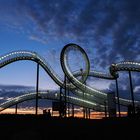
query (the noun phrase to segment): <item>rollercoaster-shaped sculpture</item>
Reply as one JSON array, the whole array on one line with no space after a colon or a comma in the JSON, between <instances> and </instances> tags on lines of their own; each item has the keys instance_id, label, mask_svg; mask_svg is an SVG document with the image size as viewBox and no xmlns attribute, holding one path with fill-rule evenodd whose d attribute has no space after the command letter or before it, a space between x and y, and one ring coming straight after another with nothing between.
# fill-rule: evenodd
<instances>
[{"instance_id":1,"label":"rollercoaster-shaped sculpture","mask_svg":"<svg viewBox=\"0 0 140 140\"><path fill-rule=\"evenodd\" d=\"M68 44L62 49L61 53L61 57L60 59L62 68L64 73L69 81L68 83L64 84L64 82L55 72L47 62L47 61L35 52L29 51L17 51L9 53L1 57L0 58L0 68L2 68L7 65L17 61L24 60L28 60L33 61L39 64L58 85L63 88L67 87L73 94L77 95L77 97L71 96L66 96L68 102L81 106L93 109L99 111L103 111L104 109L104 104L105 100L107 103L107 93L102 92L98 90L96 90L86 85L85 82L88 77L89 76L106 79L113 80L118 78L119 76L118 71L140 71L140 63L132 62L123 62L111 65L109 71L111 73L103 73L94 71L90 71L90 63L88 57L86 53L79 45L75 44ZM86 63L85 69L81 74L81 70L74 73L71 72L69 68L68 59L67 57L71 49L79 50L82 54ZM29 93L24 95L23 95L9 101L0 104L0 111L1 111L11 106L24 101L29 100L36 98L36 93ZM39 92L39 98L55 100L59 100L60 96L59 91L55 92L52 91L48 92ZM120 104L127 106L132 103L132 101L127 99L121 98L119 98L120 102ZM135 101L135 104L139 105L140 103L139 101ZM79 76L83 76L80 80L76 78ZM84 100L83 97L83 92L84 94ZM117 99L119 97L116 97L116 101Z\"/></svg>"}]
</instances>

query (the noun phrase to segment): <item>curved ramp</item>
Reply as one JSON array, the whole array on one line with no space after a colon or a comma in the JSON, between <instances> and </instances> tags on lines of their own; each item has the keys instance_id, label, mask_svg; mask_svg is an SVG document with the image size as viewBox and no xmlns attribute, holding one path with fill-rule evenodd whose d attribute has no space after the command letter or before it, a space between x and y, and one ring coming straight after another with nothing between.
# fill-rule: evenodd
<instances>
[{"instance_id":1,"label":"curved ramp","mask_svg":"<svg viewBox=\"0 0 140 140\"><path fill-rule=\"evenodd\" d=\"M76 97L68 96L66 98L67 102L71 103L75 105L85 107L98 111L104 111L104 106L91 102L90 101L81 99ZM36 92L32 93L25 94L17 97L16 97L13 99L5 102L0 105L0 112L16 104L29 100L36 99ZM56 92L52 91L49 91L51 92L39 92L38 95L40 99L58 100L58 101L60 100L59 93L55 91Z\"/></svg>"},{"instance_id":2,"label":"curved ramp","mask_svg":"<svg viewBox=\"0 0 140 140\"><path fill-rule=\"evenodd\" d=\"M98 90L96 90L84 84L85 79L86 81L87 76L91 76L101 78L113 80L119 77L118 72L119 71L135 71L139 72L140 70L140 63L136 62L123 62L116 64L112 64L110 67L110 74L107 74L93 71L89 71L89 61L85 51L79 46L75 44L69 44L65 46L64 47L61 53L61 62L62 68L64 72L68 78L71 82L71 83L66 85L69 89L70 90L75 93L79 97L83 95L83 91L86 96L87 96L86 100L88 100L94 104L95 103L96 104L97 103L104 104L104 101L107 100L107 94ZM40 65L58 85L64 88L65 86L63 81L54 71L46 61L46 60L37 54L37 53L29 51L14 51L16 52L12 52L0 57L0 68L1 68L11 63L22 60L28 60L33 61L39 64L41 64ZM86 71L83 73L84 77L84 81L79 81L71 72L68 67L67 60L67 54L71 48L72 49L75 48L81 51L86 61ZM121 98L120 99L120 103L123 105L128 105L132 103L132 102L133 101ZM135 101L136 104L140 104L140 102L139 101ZM78 72L74 75L80 75L80 73Z\"/></svg>"}]
</instances>

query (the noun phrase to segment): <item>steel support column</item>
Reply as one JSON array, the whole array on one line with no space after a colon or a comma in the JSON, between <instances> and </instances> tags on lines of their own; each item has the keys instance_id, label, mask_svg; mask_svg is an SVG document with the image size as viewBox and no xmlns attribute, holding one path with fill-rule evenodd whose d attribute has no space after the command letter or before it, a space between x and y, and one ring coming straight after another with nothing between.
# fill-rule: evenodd
<instances>
[{"instance_id":1,"label":"steel support column","mask_svg":"<svg viewBox=\"0 0 140 140\"><path fill-rule=\"evenodd\" d=\"M62 87L60 87L60 92L59 105L60 103L59 111L59 115L61 118L64 114L63 115L64 111L63 108L64 110L63 106L62 95Z\"/></svg>"},{"instance_id":2,"label":"steel support column","mask_svg":"<svg viewBox=\"0 0 140 140\"><path fill-rule=\"evenodd\" d=\"M70 117L70 108L69 97L68 100L68 117ZM69 96L69 87L68 89L68 98Z\"/></svg>"},{"instance_id":3,"label":"steel support column","mask_svg":"<svg viewBox=\"0 0 140 140\"><path fill-rule=\"evenodd\" d=\"M133 112L135 115L135 107L134 98L133 87L132 82L131 71L129 71L129 76L130 84L131 96L132 102Z\"/></svg>"},{"instance_id":4,"label":"steel support column","mask_svg":"<svg viewBox=\"0 0 140 140\"><path fill-rule=\"evenodd\" d=\"M106 101L104 102L105 110L105 119L107 116L107 108Z\"/></svg>"},{"instance_id":5,"label":"steel support column","mask_svg":"<svg viewBox=\"0 0 140 140\"><path fill-rule=\"evenodd\" d=\"M88 119L90 119L90 108L88 108Z\"/></svg>"},{"instance_id":6,"label":"steel support column","mask_svg":"<svg viewBox=\"0 0 140 140\"><path fill-rule=\"evenodd\" d=\"M116 80L116 89L117 99L117 103L118 107L119 117L121 117L120 108L119 93L118 86L118 80L116 78L115 82Z\"/></svg>"},{"instance_id":7,"label":"steel support column","mask_svg":"<svg viewBox=\"0 0 140 140\"><path fill-rule=\"evenodd\" d=\"M66 87L67 81L66 82L67 79L65 74L64 79L65 91L64 95L65 93L64 98L65 110L65 118L67 115L67 102L66 98L67 94L67 85Z\"/></svg>"},{"instance_id":8,"label":"steel support column","mask_svg":"<svg viewBox=\"0 0 140 140\"><path fill-rule=\"evenodd\" d=\"M16 103L15 110L15 114L17 114L17 109L18 107Z\"/></svg>"},{"instance_id":9,"label":"steel support column","mask_svg":"<svg viewBox=\"0 0 140 140\"><path fill-rule=\"evenodd\" d=\"M74 104L72 104L72 117L74 117Z\"/></svg>"},{"instance_id":10,"label":"steel support column","mask_svg":"<svg viewBox=\"0 0 140 140\"><path fill-rule=\"evenodd\" d=\"M83 118L87 117L86 116L86 108L83 107ZM82 80L82 82L84 77L83 76L83 69L81 67L80 72L81 70L81 74L82 78L81 76ZM85 98L84 92L83 91L83 101Z\"/></svg>"},{"instance_id":11,"label":"steel support column","mask_svg":"<svg viewBox=\"0 0 140 140\"><path fill-rule=\"evenodd\" d=\"M37 116L38 112L38 96L39 82L39 64L37 62L37 73L36 86L36 109L35 113Z\"/></svg>"}]
</instances>

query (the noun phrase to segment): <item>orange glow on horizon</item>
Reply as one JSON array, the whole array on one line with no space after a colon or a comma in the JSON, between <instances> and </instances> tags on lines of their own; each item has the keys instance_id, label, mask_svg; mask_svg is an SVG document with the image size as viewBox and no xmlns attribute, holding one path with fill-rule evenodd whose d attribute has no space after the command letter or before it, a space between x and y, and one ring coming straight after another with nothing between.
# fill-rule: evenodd
<instances>
[{"instance_id":1,"label":"orange glow on horizon","mask_svg":"<svg viewBox=\"0 0 140 140\"><path fill-rule=\"evenodd\" d=\"M29 109L25 108L20 108L17 110L17 114L35 114L35 109L33 108L27 108ZM104 112L95 112L91 111L90 114L90 119L101 119L105 117L105 116ZM7 109L3 110L5 111L0 112L0 114L15 114L15 108L9 108ZM75 111L74 116L74 117L83 118L84 117L83 112L79 111ZM57 111L52 111L54 112L51 111L52 116L59 116L59 112ZM38 114L43 114L43 109L38 108ZM127 114L127 112L121 112L121 116L126 116ZM52 108L48 108L46 109L50 109ZM72 116L71 113L70 116ZM117 114L118 116L118 111Z\"/></svg>"}]
</instances>

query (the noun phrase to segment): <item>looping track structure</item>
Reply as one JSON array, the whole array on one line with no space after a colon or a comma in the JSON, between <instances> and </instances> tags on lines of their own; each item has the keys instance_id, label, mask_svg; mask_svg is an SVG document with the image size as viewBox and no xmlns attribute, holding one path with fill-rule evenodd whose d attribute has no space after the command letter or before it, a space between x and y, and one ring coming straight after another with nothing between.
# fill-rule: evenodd
<instances>
[{"instance_id":1,"label":"looping track structure","mask_svg":"<svg viewBox=\"0 0 140 140\"><path fill-rule=\"evenodd\" d=\"M88 76L106 79L110 80L114 80L118 78L119 76L119 71L135 71L140 72L140 63L136 62L121 62L116 64L112 64L109 69L109 73L103 73L95 71L90 70L90 63L87 55L85 51L79 45L70 43L72 44L68 44L62 49L60 58L62 69L64 73L70 82L66 84L66 87L68 87L70 91L76 95L77 95L77 97L69 96L67 96L68 102L76 104L80 106L83 106L100 111L104 110L104 101L107 101L107 93L105 93L90 87L85 84L85 82L88 77ZM55 72L47 62L47 61L35 52L29 51L15 51L0 57L0 68L2 68L9 64L13 63L14 62L24 60L28 60L33 61L39 64L48 74L60 87L65 88L64 81ZM80 51L86 63L86 68L83 72L82 75L80 71L73 73L69 69L67 56L69 52L72 48L73 49ZM0 105L0 111L1 111L17 103L21 102L35 98L35 93L29 93L31 94L26 94L22 96L17 97L14 99L10 101L5 102L1 104ZM50 93L44 92L40 92L39 94L41 99L42 98L54 100L59 100L59 94L53 93L53 91L48 92ZM120 102L122 105L126 105L126 106L132 103L132 101L127 99L121 98L120 97ZM82 80L77 80L79 79L75 78L79 76L83 76ZM140 102L135 100L135 104L140 104ZM85 99L82 99L83 92L85 95ZM117 101L117 96L116 99Z\"/></svg>"}]
</instances>

